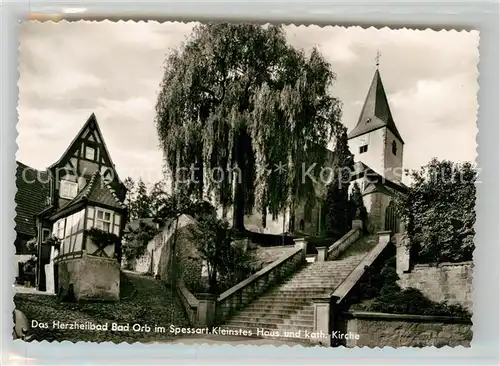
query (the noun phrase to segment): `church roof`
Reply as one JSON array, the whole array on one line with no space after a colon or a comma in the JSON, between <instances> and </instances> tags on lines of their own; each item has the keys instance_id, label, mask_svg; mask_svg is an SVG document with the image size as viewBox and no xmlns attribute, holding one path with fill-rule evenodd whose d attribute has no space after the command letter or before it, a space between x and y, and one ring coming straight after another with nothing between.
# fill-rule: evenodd
<instances>
[{"instance_id":1,"label":"church roof","mask_svg":"<svg viewBox=\"0 0 500 366\"><path fill-rule=\"evenodd\" d=\"M372 193L373 189L374 190L386 193L385 188L393 189L393 190L404 193L410 188L403 183L403 182L391 180L381 175L362 162L360 160L354 164L354 170L352 174L352 179L355 180L364 177L368 179L372 184L367 186L367 188L361 193L365 194Z\"/></svg>"},{"instance_id":2,"label":"church roof","mask_svg":"<svg viewBox=\"0 0 500 366\"><path fill-rule=\"evenodd\" d=\"M348 139L353 138L378 129L383 127L387 127L403 144L404 142L396 126L392 116L387 98L380 75L379 70L377 69L372 80L369 90L362 109L356 126L348 135Z\"/></svg>"}]
</instances>

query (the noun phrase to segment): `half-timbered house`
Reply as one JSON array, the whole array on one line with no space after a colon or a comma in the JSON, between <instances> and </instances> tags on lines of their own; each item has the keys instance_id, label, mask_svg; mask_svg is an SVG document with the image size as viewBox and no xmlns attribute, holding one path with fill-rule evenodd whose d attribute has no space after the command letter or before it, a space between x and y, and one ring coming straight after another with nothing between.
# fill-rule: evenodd
<instances>
[{"instance_id":1,"label":"half-timbered house","mask_svg":"<svg viewBox=\"0 0 500 366\"><path fill-rule=\"evenodd\" d=\"M50 178L47 201L49 206L36 215L35 223L38 241L37 285L39 289L59 294L71 291L77 299L118 299L119 295L121 238L125 222L126 208L123 202L125 198L126 190L117 173L99 127L96 117L92 114L58 161L53 164L46 171ZM116 236L117 241L100 240L91 234L94 227L100 234L111 233ZM47 239L46 231L53 234Z\"/></svg>"}]
</instances>

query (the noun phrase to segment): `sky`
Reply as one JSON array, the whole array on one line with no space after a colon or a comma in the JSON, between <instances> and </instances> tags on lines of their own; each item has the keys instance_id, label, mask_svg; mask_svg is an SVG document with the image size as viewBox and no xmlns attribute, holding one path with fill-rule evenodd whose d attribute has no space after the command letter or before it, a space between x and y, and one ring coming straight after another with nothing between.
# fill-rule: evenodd
<instances>
[{"instance_id":1,"label":"sky","mask_svg":"<svg viewBox=\"0 0 500 366\"><path fill-rule=\"evenodd\" d=\"M18 151L16 160L38 169L44 169L57 161L90 115L95 114L120 178L130 176L136 180L140 177L148 183L162 179L162 156L154 122L154 110L166 55L181 45L196 23L120 22L65 22L23 22L20 34ZM375 70L375 58L378 50L381 54L379 69L396 125L405 142L403 168L418 169L434 157L456 161L476 161L477 73L479 32L399 30L352 27L285 26L288 43L307 51L317 45L337 77L332 93L343 102L343 123L350 130L355 126Z\"/></svg>"}]
</instances>

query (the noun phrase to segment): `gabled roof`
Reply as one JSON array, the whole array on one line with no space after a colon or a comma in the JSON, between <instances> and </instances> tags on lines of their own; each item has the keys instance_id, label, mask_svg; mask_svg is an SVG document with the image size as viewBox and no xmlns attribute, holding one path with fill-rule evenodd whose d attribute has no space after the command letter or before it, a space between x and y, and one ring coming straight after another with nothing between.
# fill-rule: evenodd
<instances>
[{"instance_id":1,"label":"gabled roof","mask_svg":"<svg viewBox=\"0 0 500 366\"><path fill-rule=\"evenodd\" d=\"M354 180L360 178L365 177L371 182L362 193L365 194L371 193L375 190L385 193L384 189L387 188L403 193L408 191L409 187L403 183L398 181L394 181L384 177L372 169L362 162L359 161L354 164L354 170L352 174L352 179Z\"/></svg>"},{"instance_id":2,"label":"gabled roof","mask_svg":"<svg viewBox=\"0 0 500 366\"><path fill-rule=\"evenodd\" d=\"M118 197L111 186L103 180L98 170L97 172L93 174L88 183L73 199L53 216L54 217L62 216L61 213L71 212L75 207L79 207L83 204L92 203L99 205L121 210L126 208L126 206Z\"/></svg>"},{"instance_id":3,"label":"gabled roof","mask_svg":"<svg viewBox=\"0 0 500 366\"><path fill-rule=\"evenodd\" d=\"M85 132L86 128L90 125L94 125L97 132L101 141L105 151L109 159L110 164L114 167L116 166L113 162L108 150L98 123L96 117L94 113L92 113L80 130L68 146L66 150L56 162L49 167L49 169L54 167L61 163L61 162L78 139Z\"/></svg>"},{"instance_id":4,"label":"gabled roof","mask_svg":"<svg viewBox=\"0 0 500 366\"><path fill-rule=\"evenodd\" d=\"M17 162L16 177L16 181L17 191L15 195L16 210L15 225L16 232L31 236L36 236L36 225L35 216L48 207L50 203L48 200L50 192L50 176L47 171L39 171L20 162Z\"/></svg>"},{"instance_id":5,"label":"gabled roof","mask_svg":"<svg viewBox=\"0 0 500 366\"><path fill-rule=\"evenodd\" d=\"M372 80L369 90L362 109L356 126L348 135L349 139L365 134L383 127L387 127L404 145L404 142L396 126L392 116L387 98L380 75L379 70L377 69Z\"/></svg>"}]
</instances>

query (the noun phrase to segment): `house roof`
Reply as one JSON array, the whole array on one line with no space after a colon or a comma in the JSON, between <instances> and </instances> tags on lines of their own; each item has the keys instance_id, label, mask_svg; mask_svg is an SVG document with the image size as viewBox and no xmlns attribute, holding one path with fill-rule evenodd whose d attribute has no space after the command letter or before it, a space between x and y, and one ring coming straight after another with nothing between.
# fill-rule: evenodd
<instances>
[{"instance_id":1,"label":"house roof","mask_svg":"<svg viewBox=\"0 0 500 366\"><path fill-rule=\"evenodd\" d=\"M92 203L118 209L125 209L126 205L122 202L120 200L111 186L103 180L99 171L97 171L92 176L86 186L66 205L62 209L55 213L54 217L59 216L64 212L71 212L75 207L79 207L83 204L88 203Z\"/></svg>"},{"instance_id":2,"label":"house roof","mask_svg":"<svg viewBox=\"0 0 500 366\"><path fill-rule=\"evenodd\" d=\"M404 142L394 122L383 84L380 75L379 70L377 69L372 80L370 87L358 120L357 124L354 128L348 135L349 139L365 134L383 127L387 127L404 145Z\"/></svg>"},{"instance_id":3,"label":"house roof","mask_svg":"<svg viewBox=\"0 0 500 366\"><path fill-rule=\"evenodd\" d=\"M104 139L95 115L96 114L92 113L87 120L80 130L76 135L69 145L65 151L58 160L49 167L49 169L54 167L61 163L62 159L68 154L68 152L78 139L82 135L86 129L86 127L90 125L94 125L97 132L101 141L105 151L109 159L109 161L112 167L115 167L108 149ZM122 181L117 177L120 182Z\"/></svg>"},{"instance_id":4,"label":"house roof","mask_svg":"<svg viewBox=\"0 0 500 366\"><path fill-rule=\"evenodd\" d=\"M16 210L15 227L16 232L31 236L36 236L36 225L35 216L48 207L50 203L48 200L50 192L50 176L47 171L40 171L17 161L16 180L17 191L15 195Z\"/></svg>"}]
</instances>

